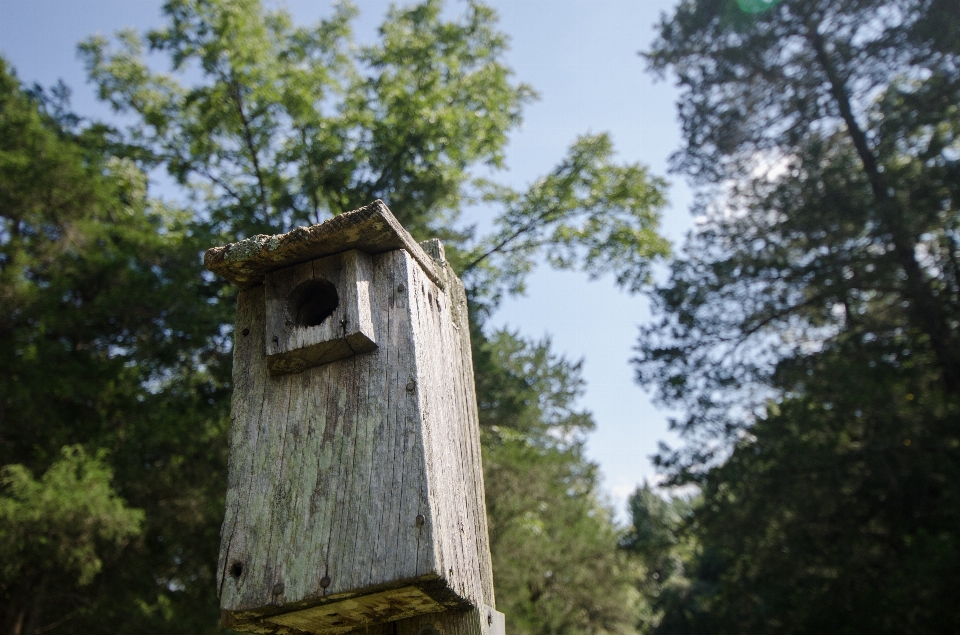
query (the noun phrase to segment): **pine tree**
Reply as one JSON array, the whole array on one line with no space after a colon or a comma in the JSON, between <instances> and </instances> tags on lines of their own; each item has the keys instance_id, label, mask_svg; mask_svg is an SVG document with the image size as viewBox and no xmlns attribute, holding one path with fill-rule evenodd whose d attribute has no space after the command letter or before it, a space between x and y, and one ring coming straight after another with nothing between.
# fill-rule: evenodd
<instances>
[{"instance_id":1,"label":"pine tree","mask_svg":"<svg viewBox=\"0 0 960 635\"><path fill-rule=\"evenodd\" d=\"M128 159L103 152L107 142L97 131L65 129L44 103L27 95L5 63L0 63L0 393L0 465L4 466L0 505L0 532L4 543L0 583L5 633L31 633L54 625L65 631L99 630L112 623L118 631L139 631L144 611L161 607L182 612L186 628L196 627L196 608L214 602L212 561L216 557L216 521L220 512L225 454L222 441L226 424L224 372L229 350L219 328L226 316L208 301L210 290L203 282L192 237L181 214L147 201L145 175Z\"/></svg>"},{"instance_id":2,"label":"pine tree","mask_svg":"<svg viewBox=\"0 0 960 635\"><path fill-rule=\"evenodd\" d=\"M959 553L956 474L960 466L960 328L960 270L958 266L960 113L960 16L955 4L933 0L801 0L778 2L688 0L660 25L660 38L647 55L654 70L674 72L681 86L680 111L686 143L673 164L701 185L700 222L655 298L660 321L644 330L637 361L640 381L658 387L660 398L689 413L675 425L688 441L682 449L662 451L658 459L674 483L697 483L703 490L693 529L703 553L689 565L699 583L658 632L945 632L956 630L960 616L949 597L958 580L947 563Z\"/></svg>"}]
</instances>

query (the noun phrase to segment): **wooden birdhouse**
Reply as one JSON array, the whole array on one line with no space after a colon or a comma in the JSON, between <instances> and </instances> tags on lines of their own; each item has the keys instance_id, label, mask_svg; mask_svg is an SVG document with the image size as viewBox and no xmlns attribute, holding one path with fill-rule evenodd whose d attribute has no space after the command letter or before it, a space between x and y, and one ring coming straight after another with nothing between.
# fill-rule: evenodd
<instances>
[{"instance_id":1,"label":"wooden birdhouse","mask_svg":"<svg viewBox=\"0 0 960 635\"><path fill-rule=\"evenodd\" d=\"M503 616L495 611L466 303L463 287L444 259L440 241L417 244L380 200L367 207L279 236L257 236L206 252L205 266L240 287L234 338L233 396L228 489L219 561L219 592L224 626L262 633L343 633L359 629L414 635L503 633Z\"/></svg>"}]
</instances>

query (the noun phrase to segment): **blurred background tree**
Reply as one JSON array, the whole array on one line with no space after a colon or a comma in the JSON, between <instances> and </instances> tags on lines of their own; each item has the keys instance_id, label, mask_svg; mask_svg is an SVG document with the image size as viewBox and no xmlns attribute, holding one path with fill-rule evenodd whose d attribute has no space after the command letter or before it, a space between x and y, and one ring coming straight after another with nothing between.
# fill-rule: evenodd
<instances>
[{"instance_id":1,"label":"blurred background tree","mask_svg":"<svg viewBox=\"0 0 960 635\"><path fill-rule=\"evenodd\" d=\"M687 144L674 158L674 166L700 185L699 224L654 296L659 322L643 328L636 361L639 380L686 414L673 424L687 440L681 449L664 448L656 459L674 484L696 484L703 494L680 533L699 545L685 560L686 587L649 628L650 632L771 633L940 633L960 630L960 611L954 599L960 550L960 271L958 264L960 167L960 6L941 0L686 0L660 25L660 38L646 55L653 70L676 77L683 92L678 106ZM638 530L650 523L634 510Z\"/></svg>"},{"instance_id":2,"label":"blurred background tree","mask_svg":"<svg viewBox=\"0 0 960 635\"><path fill-rule=\"evenodd\" d=\"M0 63L0 408L0 460L5 474L0 499L0 531L4 544L0 591L5 633L37 632L53 624L68 630L116 623L140 596L144 606L162 606L163 589L182 589L185 629L207 621L195 615L212 602L217 529L209 524L219 507L222 485L216 475L225 469L226 400L230 393L223 381L228 350L219 326L230 312L212 303L197 269L198 242L184 224L188 218L146 199L146 179L131 159L105 153L106 140L98 126L79 130L58 101L25 93L4 63Z\"/></svg>"},{"instance_id":3,"label":"blurred background tree","mask_svg":"<svg viewBox=\"0 0 960 635\"><path fill-rule=\"evenodd\" d=\"M575 410L575 402L583 388L577 365L551 354L549 341L525 342L512 333L500 331L487 338L476 332L474 351L490 533L498 606L509 608L510 630L523 633L633 633L633 615L640 601L635 588L636 566L617 549L618 530L612 521L612 512L598 498L597 467L585 459L583 449L585 434L595 426L590 413Z\"/></svg>"},{"instance_id":4,"label":"blurred background tree","mask_svg":"<svg viewBox=\"0 0 960 635\"><path fill-rule=\"evenodd\" d=\"M621 284L635 289L649 278L650 262L667 254L667 243L656 233L665 185L639 165L614 163L611 142L604 134L577 139L560 165L524 192L475 177L481 167L502 167L504 146L534 92L516 81L502 60L506 45L491 9L471 2L455 17L431 0L389 12L376 45L358 46L351 40L352 5L340 4L326 20L306 27L251 0L171 0L164 5L165 27L142 35L127 31L111 41L95 37L80 45L91 79L128 127L80 121L68 112L65 89L25 91L4 66L0 116L0 201L2 261L0 464L9 465L0 533L23 531L25 510L38 509L54 532L65 516L97 529L83 546L98 565L58 578L58 593L37 590L46 582L27 545L13 549L9 571L31 571L30 589L4 577L0 593L11 610L6 632L210 632L218 630L214 578L223 502L234 290L201 271L199 255L204 248L258 233L280 233L382 198L418 239L441 236L449 257L470 285L472 330L482 424L499 605L519 633L632 631L637 596L627 555L617 549L618 532L597 488L596 468L583 457L583 435L594 423L574 406L581 389L579 366L552 355L546 342L526 342L510 332L487 332L482 325L504 293L518 292L537 258L548 252L553 266L613 272ZM97 496L85 507L65 495L44 506L29 500L45 496L42 484L63 471L95 477ZM455 228L458 212L472 201L500 210L489 236ZM146 173L166 170L182 194L182 210L148 196ZM67 456L96 462L59 467Z\"/></svg>"}]
</instances>

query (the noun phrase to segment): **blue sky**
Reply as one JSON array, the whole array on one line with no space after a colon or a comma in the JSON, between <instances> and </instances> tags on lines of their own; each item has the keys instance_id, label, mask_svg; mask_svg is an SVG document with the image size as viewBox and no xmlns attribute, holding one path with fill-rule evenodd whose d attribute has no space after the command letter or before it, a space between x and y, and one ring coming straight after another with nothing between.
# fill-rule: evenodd
<instances>
[{"instance_id":1,"label":"blue sky","mask_svg":"<svg viewBox=\"0 0 960 635\"><path fill-rule=\"evenodd\" d=\"M524 127L512 135L507 157L508 171L497 176L515 187L526 184L553 168L578 134L610 132L621 160L645 163L656 174L665 175L668 155L680 146L680 135L674 108L676 93L670 82L654 82L637 53L651 42L660 13L670 10L676 0L513 0L488 2L499 11L502 29L512 38L508 60L519 80L533 85L542 98L526 110ZM598 427L588 441L588 456L601 465L605 488L623 519L625 498L640 482L657 478L649 460L659 440L676 441L667 431L667 414L651 405L649 396L633 382L628 360L636 342L638 325L650 319L646 299L619 292L608 277L590 282L584 274L552 271L542 266L530 277L527 296L507 300L493 319L494 326L507 326L529 337L551 336L555 350L572 359L583 359L587 391L581 405L594 412ZM76 55L76 42L98 32L108 35L123 27L148 28L160 24L160 0L0 0L0 52L14 65L22 82L50 85L62 78L74 91L73 107L82 115L106 117L109 113L95 98ZM692 196L681 178L671 176L670 205L664 212L663 232L677 244L692 223L687 209ZM361 13L356 29L360 40L371 40L389 2L357 0ZM290 0L284 3L298 21L308 22L330 12L331 1ZM483 224L484 217L467 219Z\"/></svg>"}]
</instances>

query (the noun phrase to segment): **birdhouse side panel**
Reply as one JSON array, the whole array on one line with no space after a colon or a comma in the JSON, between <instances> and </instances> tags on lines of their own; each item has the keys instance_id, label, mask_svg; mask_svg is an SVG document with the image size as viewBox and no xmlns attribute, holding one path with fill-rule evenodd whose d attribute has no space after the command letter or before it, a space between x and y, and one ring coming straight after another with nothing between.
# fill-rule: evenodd
<instances>
[{"instance_id":1,"label":"birdhouse side panel","mask_svg":"<svg viewBox=\"0 0 960 635\"><path fill-rule=\"evenodd\" d=\"M443 289L437 288L421 271L414 271L411 295L411 319L416 350L420 407L424 421L424 439L434 521L435 540L438 550L438 565L451 588L459 595L470 599L475 606L483 604L493 606L493 587L480 454L479 428L465 299L462 285L447 265L443 264L446 281Z\"/></svg>"},{"instance_id":2,"label":"birdhouse side panel","mask_svg":"<svg viewBox=\"0 0 960 635\"><path fill-rule=\"evenodd\" d=\"M474 512L473 520L477 539L476 550L484 602L489 609L495 609L495 596L486 507L478 406L476 395L468 314L467 297L462 283L447 264L444 270L449 281L447 286L451 295L451 307L454 329L448 332L454 341L459 341L460 363L462 381L457 384L456 393L465 408L466 417L464 429L464 466L467 486L470 496L469 506Z\"/></svg>"},{"instance_id":3,"label":"birdhouse side panel","mask_svg":"<svg viewBox=\"0 0 960 635\"><path fill-rule=\"evenodd\" d=\"M267 370L265 341L267 334L263 286L240 293L235 338L234 394L227 503L219 563L221 607L228 612L278 613L437 576L432 523L417 519L429 516L429 489L420 410L416 387L416 359L407 290L412 262L403 251L375 256L369 293L371 322L378 349L291 374L271 375Z\"/></svg>"}]
</instances>

